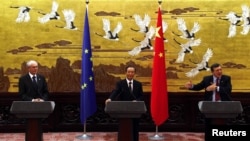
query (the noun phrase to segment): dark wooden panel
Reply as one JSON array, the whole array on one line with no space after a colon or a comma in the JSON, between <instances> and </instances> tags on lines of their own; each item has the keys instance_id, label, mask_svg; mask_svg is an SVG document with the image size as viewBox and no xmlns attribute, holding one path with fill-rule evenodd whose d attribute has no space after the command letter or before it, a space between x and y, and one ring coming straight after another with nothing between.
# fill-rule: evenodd
<instances>
[{"instance_id":1,"label":"dark wooden panel","mask_svg":"<svg viewBox=\"0 0 250 141\"><path fill-rule=\"evenodd\" d=\"M199 100L203 100L203 92L195 93L187 93L183 92L181 93L169 93L169 112L170 116L168 120L163 124L159 127L159 131L172 131L199 132L203 132L204 124L204 119L203 115L199 112L197 104ZM80 101L80 93L50 93L50 99L56 103L54 111L48 118L42 121L43 125L43 130L52 132L69 131L74 131L79 132L83 131L83 124L80 123L80 107L79 109ZM17 119L14 115L10 114L9 110L13 101L20 100L16 93L0 93L0 132L25 132L25 125L26 121L23 119ZM96 97L97 101L98 109L96 113L92 116L88 118L86 126L87 126L87 131L117 131L118 127L118 123L116 119L112 118L104 112L105 103L104 102L109 95L109 93L97 93ZM244 110L243 113L236 118L230 121L231 124L250 124L250 94L246 93L233 93L233 100L241 101ZM141 131L155 131L155 126L151 119L150 112L150 93L145 93L145 102L148 110L146 114L143 114L141 118L140 125Z\"/></svg>"}]
</instances>

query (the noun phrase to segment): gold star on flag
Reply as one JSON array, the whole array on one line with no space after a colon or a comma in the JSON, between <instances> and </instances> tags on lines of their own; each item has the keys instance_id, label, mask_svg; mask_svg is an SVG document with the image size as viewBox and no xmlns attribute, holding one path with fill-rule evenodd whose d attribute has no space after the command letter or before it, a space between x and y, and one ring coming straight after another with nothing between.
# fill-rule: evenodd
<instances>
[{"instance_id":1,"label":"gold star on flag","mask_svg":"<svg viewBox=\"0 0 250 141\"><path fill-rule=\"evenodd\" d=\"M160 52L159 55L160 59L161 58L163 57L163 53Z\"/></svg>"},{"instance_id":2,"label":"gold star on flag","mask_svg":"<svg viewBox=\"0 0 250 141\"><path fill-rule=\"evenodd\" d=\"M157 27L156 29L155 36L159 38L161 38L160 33L159 35L159 31L161 27Z\"/></svg>"}]
</instances>

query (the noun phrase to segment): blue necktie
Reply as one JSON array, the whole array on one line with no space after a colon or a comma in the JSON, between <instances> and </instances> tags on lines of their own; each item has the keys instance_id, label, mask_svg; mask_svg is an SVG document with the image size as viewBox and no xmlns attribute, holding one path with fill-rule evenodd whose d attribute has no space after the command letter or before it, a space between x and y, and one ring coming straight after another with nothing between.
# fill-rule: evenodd
<instances>
[{"instance_id":1,"label":"blue necktie","mask_svg":"<svg viewBox=\"0 0 250 141\"><path fill-rule=\"evenodd\" d=\"M32 78L32 81L35 87L36 86L37 87L36 77L34 75Z\"/></svg>"}]
</instances>

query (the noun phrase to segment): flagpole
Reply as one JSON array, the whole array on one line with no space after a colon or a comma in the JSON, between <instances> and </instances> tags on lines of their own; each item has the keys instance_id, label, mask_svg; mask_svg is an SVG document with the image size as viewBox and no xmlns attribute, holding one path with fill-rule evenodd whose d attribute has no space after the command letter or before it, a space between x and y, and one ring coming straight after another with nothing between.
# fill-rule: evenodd
<instances>
[{"instance_id":1,"label":"flagpole","mask_svg":"<svg viewBox=\"0 0 250 141\"><path fill-rule=\"evenodd\" d=\"M77 139L83 140L87 140L92 139L92 136L88 135L87 136L86 129L86 121L84 124L84 130L82 135L76 136Z\"/></svg>"},{"instance_id":2,"label":"flagpole","mask_svg":"<svg viewBox=\"0 0 250 141\"><path fill-rule=\"evenodd\" d=\"M159 135L158 132L158 126L156 126L156 128L155 135L148 138L151 140L163 140L164 138L164 137Z\"/></svg>"}]
</instances>

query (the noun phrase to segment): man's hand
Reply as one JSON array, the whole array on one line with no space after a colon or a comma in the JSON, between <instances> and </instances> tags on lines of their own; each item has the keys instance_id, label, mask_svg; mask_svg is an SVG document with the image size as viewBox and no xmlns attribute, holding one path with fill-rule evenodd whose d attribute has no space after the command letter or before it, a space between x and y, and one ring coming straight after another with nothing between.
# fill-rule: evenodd
<instances>
[{"instance_id":1,"label":"man's hand","mask_svg":"<svg viewBox=\"0 0 250 141\"><path fill-rule=\"evenodd\" d=\"M215 91L217 88L216 83L213 83L207 87L206 90L209 91Z\"/></svg>"},{"instance_id":2,"label":"man's hand","mask_svg":"<svg viewBox=\"0 0 250 141\"><path fill-rule=\"evenodd\" d=\"M45 100L38 98L34 99L32 99L32 102L43 102Z\"/></svg>"},{"instance_id":3,"label":"man's hand","mask_svg":"<svg viewBox=\"0 0 250 141\"><path fill-rule=\"evenodd\" d=\"M107 99L105 102L106 106L108 102L111 102L111 99Z\"/></svg>"},{"instance_id":4,"label":"man's hand","mask_svg":"<svg viewBox=\"0 0 250 141\"><path fill-rule=\"evenodd\" d=\"M185 85L186 88L189 89L193 87L192 81L188 81Z\"/></svg>"}]
</instances>

